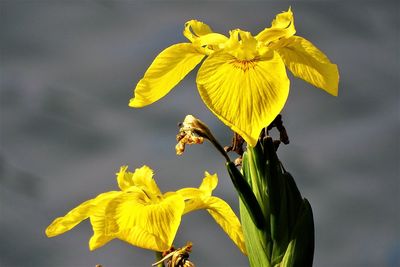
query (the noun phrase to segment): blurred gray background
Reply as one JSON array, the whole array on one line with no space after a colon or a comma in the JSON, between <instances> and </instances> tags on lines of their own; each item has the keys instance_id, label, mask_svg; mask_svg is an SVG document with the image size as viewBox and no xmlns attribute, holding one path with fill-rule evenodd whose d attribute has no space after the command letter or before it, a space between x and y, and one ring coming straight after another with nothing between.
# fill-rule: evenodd
<instances>
[{"instance_id":1,"label":"blurred gray background","mask_svg":"<svg viewBox=\"0 0 400 267\"><path fill-rule=\"evenodd\" d=\"M297 34L310 40L328 55L339 67L341 76L339 97L335 98L291 76L291 93L282 115L292 143L279 149L279 155L285 166L294 176L303 195L309 199L314 210L316 229L315 266L400 266L399 197L400 122L399 117L399 1L245 1L62 1L0 1L0 54L1 58L0 105L1 146L0 151L0 266L93 266L100 263L105 267L130 266L150 266L154 259L153 252L142 250L117 240L93 252L88 250L88 241L92 233L89 222L85 221L68 233L52 239L45 238L44 229L53 219L64 214L78 204L103 192L117 189L115 175L121 165L128 164L132 170L145 164L155 169L157 182L163 191L198 185L205 170L218 173L221 180L214 194L225 199L237 210L237 197L224 168L223 158L208 144L188 148L183 157L176 156L174 150L177 124L187 114L194 114L208 124L222 143L229 144L232 133L203 106L195 85L195 71L161 101L142 109L132 109L127 106L134 87L156 55L169 45L186 41L181 33L185 22L191 18L205 21L218 32L227 34L230 29L239 28L256 33L269 25L275 15L291 6L294 12ZM247 260L204 210L184 216L175 244L179 247L190 240L195 244L191 259L199 266L247 266Z\"/></svg>"}]
</instances>

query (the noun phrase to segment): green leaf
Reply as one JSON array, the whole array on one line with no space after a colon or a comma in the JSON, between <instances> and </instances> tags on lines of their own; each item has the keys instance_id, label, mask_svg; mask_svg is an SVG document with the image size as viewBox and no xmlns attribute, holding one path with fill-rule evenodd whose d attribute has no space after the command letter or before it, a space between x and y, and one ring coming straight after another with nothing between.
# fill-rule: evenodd
<instances>
[{"instance_id":1,"label":"green leaf","mask_svg":"<svg viewBox=\"0 0 400 267\"><path fill-rule=\"evenodd\" d=\"M245 238L246 249L248 253L248 258L251 266L256 267L271 267L270 260L268 252L270 249L269 247L271 243L267 234L265 230L259 230L254 223L246 207L240 199L240 216L243 230Z\"/></svg>"},{"instance_id":2,"label":"green leaf","mask_svg":"<svg viewBox=\"0 0 400 267\"><path fill-rule=\"evenodd\" d=\"M304 199L302 204L298 218L294 230L291 241L283 258L282 262L282 266L288 267L307 266L312 266L313 261L314 247L314 227L312 210L310 205L307 199Z\"/></svg>"},{"instance_id":3,"label":"green leaf","mask_svg":"<svg viewBox=\"0 0 400 267\"><path fill-rule=\"evenodd\" d=\"M265 218L261 210L259 203L254 194L251 188L248 183L240 172L232 162L228 162L226 165L229 174L242 202L246 208L253 222L257 228L261 229L265 229Z\"/></svg>"},{"instance_id":4,"label":"green leaf","mask_svg":"<svg viewBox=\"0 0 400 267\"><path fill-rule=\"evenodd\" d=\"M257 228L254 222L254 210L251 205L246 204L246 194L241 195L240 209L242 224L245 236L246 247L249 255L250 265L254 267L263 266L277 266L281 267L288 266L312 266L314 247L314 227L311 207L307 200L303 199L291 174L285 171L276 154L272 139L268 136L254 147L248 147L243 156L242 169L244 179L252 191L264 215L266 228Z\"/></svg>"}]
</instances>

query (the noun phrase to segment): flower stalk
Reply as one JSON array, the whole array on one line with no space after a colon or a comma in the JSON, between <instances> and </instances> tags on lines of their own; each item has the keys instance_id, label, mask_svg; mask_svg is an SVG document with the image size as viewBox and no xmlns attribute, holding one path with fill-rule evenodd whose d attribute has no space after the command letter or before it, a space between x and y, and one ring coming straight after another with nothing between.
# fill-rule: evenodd
<instances>
[{"instance_id":1,"label":"flower stalk","mask_svg":"<svg viewBox=\"0 0 400 267\"><path fill-rule=\"evenodd\" d=\"M164 264L163 257L163 253L161 252L156 251L155 253L156 263L151 266L160 267L165 267Z\"/></svg>"}]
</instances>

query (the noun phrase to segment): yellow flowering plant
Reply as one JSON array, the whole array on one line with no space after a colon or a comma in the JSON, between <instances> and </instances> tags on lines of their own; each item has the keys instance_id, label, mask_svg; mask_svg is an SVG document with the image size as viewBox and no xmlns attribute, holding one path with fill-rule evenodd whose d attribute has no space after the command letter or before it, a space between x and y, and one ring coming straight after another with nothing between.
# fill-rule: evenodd
<instances>
[{"instance_id":1,"label":"yellow flowering plant","mask_svg":"<svg viewBox=\"0 0 400 267\"><path fill-rule=\"evenodd\" d=\"M339 72L337 66L330 61L326 55L305 38L296 35L293 13L289 7L288 11L278 14L270 26L254 36L249 32L238 29L229 32L229 37L215 32L205 23L193 19L186 23L183 34L190 42L176 44L167 48L157 56L134 89L134 97L129 101L129 106L139 108L153 103L163 97L192 70L201 63L196 80L198 91L204 103L219 119L235 132L233 145L226 149L238 152L240 157L235 163L231 162L229 156L204 124L191 116L187 116L177 137L177 154L182 154L186 144L195 144L202 143L204 138L210 141L226 159L226 167L240 198L240 211L250 266L311 266L313 261L314 245L314 226L311 205L301 195L292 176L284 169L276 154L276 149L280 142L287 144L289 140L279 114L283 108L288 97L290 81L287 76L286 68L295 76L304 80L334 96L338 95ZM268 131L275 126L280 132L280 140L273 141ZM241 139L247 142L247 151L244 151ZM234 166L243 163L241 172Z\"/></svg>"},{"instance_id":2,"label":"yellow flowering plant","mask_svg":"<svg viewBox=\"0 0 400 267\"><path fill-rule=\"evenodd\" d=\"M286 68L295 76L304 80L334 96L338 94L339 71L336 65L330 62L327 56L306 39L296 35L293 14L290 8L276 16L271 25L254 36L249 32L238 29L229 32L229 37L215 32L205 23L195 20L188 21L185 25L183 34L190 42L174 44L162 51L155 59L136 86L129 106L137 108L151 104L163 97L201 62L196 81L198 90L204 103L220 120L234 131L232 146L222 147L205 123L189 114L181 124L177 137L176 154L183 155L186 146L210 141L226 161L227 172L238 194L240 213L240 222L227 202L211 194L218 184L217 175L206 174L199 188L185 188L172 192L162 193L153 178L153 171L146 165L130 173L124 165L117 174L117 182L120 190L107 192L80 204L65 215L54 220L46 229L46 236L53 237L70 230L82 221L89 218L94 233L89 242L90 251L96 249L117 238L138 247L156 251L157 262L152 265L174 267L195 266L188 258L192 248L192 242L176 250L172 246L183 215L194 210L205 209L232 240L243 254L248 256L250 267L312 267L314 251L314 223L311 205L301 194L291 174L286 171L276 152L280 143L288 144L289 140L280 115L288 96L290 83L286 72ZM269 133L274 126L280 133L280 140L273 140ZM231 161L228 151L238 152L239 156L235 161Z\"/></svg>"}]
</instances>

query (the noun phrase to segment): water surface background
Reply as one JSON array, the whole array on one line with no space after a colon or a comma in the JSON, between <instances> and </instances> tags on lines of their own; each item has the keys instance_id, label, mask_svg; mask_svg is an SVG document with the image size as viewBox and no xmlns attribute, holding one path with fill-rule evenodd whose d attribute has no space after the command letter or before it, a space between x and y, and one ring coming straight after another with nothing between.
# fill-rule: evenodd
<instances>
[{"instance_id":1,"label":"water surface background","mask_svg":"<svg viewBox=\"0 0 400 267\"><path fill-rule=\"evenodd\" d=\"M205 170L219 173L220 181L214 194L225 199L237 210L237 197L224 168L223 159L209 144L189 148L182 158L174 154L176 124L187 114L194 114L208 124L222 143L229 144L231 135L228 128L216 119L200 100L195 84L195 72L191 74L166 97L151 106L141 109L130 109L127 104L132 95L132 89L158 52L172 44L186 41L181 33L185 21L194 18L208 23L215 31L227 34L230 29L240 28L256 33L269 25L276 14L292 6L298 35L309 39L339 65L341 78L339 97L335 98L291 76L291 93L282 115L292 143L279 149L279 155L285 166L294 176L303 195L309 199L314 210L316 233L315 266L400 266L399 203L400 122L399 117L399 3L395 1L303 1L297 2L269 1L10 1L0 0L0 142L0 266L93 266L100 263L106 267L129 266L150 266L154 259L152 252L133 247L116 240L93 252L87 248L91 232L89 221L85 221L68 233L52 239L45 238L44 229L56 217L63 215L78 204L103 192L117 189L114 175L121 165L128 164L132 170L145 164L155 169L157 182L163 191L198 185ZM194 243L193 261L199 266L247 266L246 259L204 210L184 216L175 244L180 247L189 240Z\"/></svg>"}]
</instances>

